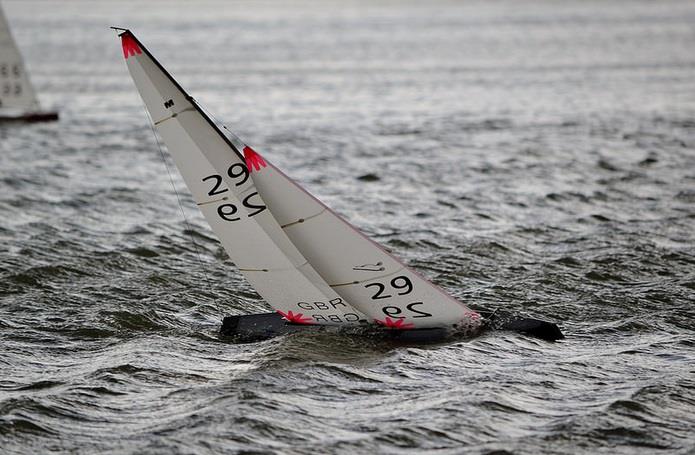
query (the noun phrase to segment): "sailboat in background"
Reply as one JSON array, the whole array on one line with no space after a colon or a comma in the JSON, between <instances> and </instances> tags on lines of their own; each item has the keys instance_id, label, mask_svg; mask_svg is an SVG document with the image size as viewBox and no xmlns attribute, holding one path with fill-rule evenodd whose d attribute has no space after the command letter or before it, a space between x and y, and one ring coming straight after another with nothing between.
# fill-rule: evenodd
<instances>
[{"instance_id":1,"label":"sailboat in background","mask_svg":"<svg viewBox=\"0 0 695 455\"><path fill-rule=\"evenodd\" d=\"M129 30L115 28L119 31L124 57L131 75L154 124L165 143L196 203L238 269L276 313L226 317L223 323L222 334L252 338L263 338L312 326L373 326L391 333L437 336L454 331L477 332L483 325L481 314L458 301L405 265L336 214L232 133L226 135Z\"/></svg>"},{"instance_id":2,"label":"sailboat in background","mask_svg":"<svg viewBox=\"0 0 695 455\"><path fill-rule=\"evenodd\" d=\"M36 93L29 79L22 57L10 31L8 22L0 5L0 121L21 121L30 122L53 121L58 119L58 113L54 111L45 111L41 109Z\"/></svg>"}]
</instances>

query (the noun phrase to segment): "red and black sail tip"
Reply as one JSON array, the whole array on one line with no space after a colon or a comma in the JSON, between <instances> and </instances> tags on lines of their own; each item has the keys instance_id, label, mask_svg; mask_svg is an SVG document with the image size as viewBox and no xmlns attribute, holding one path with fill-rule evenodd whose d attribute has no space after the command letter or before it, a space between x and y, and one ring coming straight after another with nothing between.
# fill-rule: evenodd
<instances>
[{"instance_id":1,"label":"red and black sail tip","mask_svg":"<svg viewBox=\"0 0 695 455\"><path fill-rule=\"evenodd\" d=\"M143 53L139 45L130 32L126 31L125 33L121 34L122 46L124 57L126 60L131 56L139 55Z\"/></svg>"},{"instance_id":2,"label":"red and black sail tip","mask_svg":"<svg viewBox=\"0 0 695 455\"><path fill-rule=\"evenodd\" d=\"M264 168L268 165L263 158L256 152L252 149L247 146L243 148L243 152L247 167L250 173L254 170L259 172L262 167Z\"/></svg>"}]
</instances>

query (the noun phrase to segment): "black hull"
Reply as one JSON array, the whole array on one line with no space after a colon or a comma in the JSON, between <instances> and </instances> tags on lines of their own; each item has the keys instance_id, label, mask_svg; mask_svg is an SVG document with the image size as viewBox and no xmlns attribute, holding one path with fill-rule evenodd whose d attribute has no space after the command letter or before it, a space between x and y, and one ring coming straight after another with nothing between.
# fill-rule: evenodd
<instances>
[{"instance_id":1,"label":"black hull","mask_svg":"<svg viewBox=\"0 0 695 455\"><path fill-rule=\"evenodd\" d=\"M19 115L14 116L4 115L0 114L0 122L17 122L32 123L43 122L56 121L60 118L58 112L51 111L49 112L31 112Z\"/></svg>"},{"instance_id":2,"label":"black hull","mask_svg":"<svg viewBox=\"0 0 695 455\"><path fill-rule=\"evenodd\" d=\"M293 324L289 323L278 314L273 312L260 314L228 316L223 319L220 335L238 343L246 343L262 341L278 336L301 332L316 332L337 330L341 328L328 326ZM481 312L486 318L486 328L491 329L512 331L548 341L555 341L565 338L556 324L531 318L522 318L496 312ZM372 336L405 343L433 343L445 341L454 334L449 330L442 328L419 329L413 330L392 330L375 327L357 327L343 329L347 331L354 330L366 336Z\"/></svg>"},{"instance_id":3,"label":"black hull","mask_svg":"<svg viewBox=\"0 0 695 455\"><path fill-rule=\"evenodd\" d=\"M442 341L449 337L449 331L442 328L407 330L388 330L373 326L330 326L295 324L288 323L277 313L264 313L260 314L229 316L224 318L220 332L220 336L229 338L238 343L246 343L266 340L278 336L301 332L328 332L353 333L361 335L381 338L410 343L429 343Z\"/></svg>"}]
</instances>

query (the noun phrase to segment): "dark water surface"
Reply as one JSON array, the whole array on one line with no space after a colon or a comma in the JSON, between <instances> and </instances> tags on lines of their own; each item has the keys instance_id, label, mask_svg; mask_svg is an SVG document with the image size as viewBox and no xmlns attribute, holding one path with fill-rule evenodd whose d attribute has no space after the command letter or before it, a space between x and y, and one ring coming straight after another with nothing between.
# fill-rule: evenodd
<instances>
[{"instance_id":1,"label":"dark water surface","mask_svg":"<svg viewBox=\"0 0 695 455\"><path fill-rule=\"evenodd\" d=\"M695 452L695 2L389 2L219 3L2 1L44 104L60 107L60 123L0 127L0 453L488 453L668 453ZM175 177L192 229L187 230L139 98L125 66L118 40L108 25L130 26L150 49L204 106L319 197L465 303L507 309L560 322L568 340L552 344L501 331L436 346L402 346L346 336L300 334L249 345L234 345L216 337L221 316L267 309L236 271L193 204L179 176Z\"/></svg>"}]
</instances>

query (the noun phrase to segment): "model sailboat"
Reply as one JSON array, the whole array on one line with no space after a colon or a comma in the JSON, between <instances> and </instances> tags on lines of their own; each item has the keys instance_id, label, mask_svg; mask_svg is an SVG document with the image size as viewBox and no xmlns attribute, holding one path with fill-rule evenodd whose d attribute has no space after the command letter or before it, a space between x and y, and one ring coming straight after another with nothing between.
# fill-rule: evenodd
<instances>
[{"instance_id":1,"label":"model sailboat","mask_svg":"<svg viewBox=\"0 0 695 455\"><path fill-rule=\"evenodd\" d=\"M24 121L33 122L58 120L58 112L50 111L42 111L36 93L30 81L20 53L10 32L9 25L0 6L0 121Z\"/></svg>"},{"instance_id":2,"label":"model sailboat","mask_svg":"<svg viewBox=\"0 0 695 455\"><path fill-rule=\"evenodd\" d=\"M223 332L254 332L281 333L308 325L371 325L404 332L454 330L476 331L483 324L480 314L450 296L381 248L336 214L233 134L226 135L183 89L129 30L118 29L127 66L154 124L164 141L196 203L232 260L258 293L277 313L225 318Z\"/></svg>"}]
</instances>

